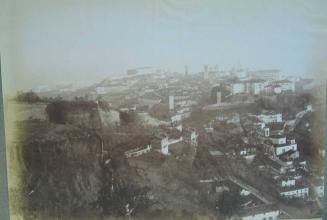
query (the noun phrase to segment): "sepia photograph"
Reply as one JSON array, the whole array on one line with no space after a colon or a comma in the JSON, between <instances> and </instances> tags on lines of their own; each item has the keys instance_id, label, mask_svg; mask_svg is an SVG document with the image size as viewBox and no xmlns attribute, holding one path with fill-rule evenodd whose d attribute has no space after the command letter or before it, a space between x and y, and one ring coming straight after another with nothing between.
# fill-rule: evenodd
<instances>
[{"instance_id":1,"label":"sepia photograph","mask_svg":"<svg viewBox=\"0 0 327 220\"><path fill-rule=\"evenodd\" d=\"M324 213L324 187L327 57L327 2L322 0L305 1L279 0L273 1L251 0L247 1L209 0L95 0L91 1L83 0L0 0L0 52L7 168L9 204L10 220L304 220L322 220Z\"/></svg>"}]
</instances>

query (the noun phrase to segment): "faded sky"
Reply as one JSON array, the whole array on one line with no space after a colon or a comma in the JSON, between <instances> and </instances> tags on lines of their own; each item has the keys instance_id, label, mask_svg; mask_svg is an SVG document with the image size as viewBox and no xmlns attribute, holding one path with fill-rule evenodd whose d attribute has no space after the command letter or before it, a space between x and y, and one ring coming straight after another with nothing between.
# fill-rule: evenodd
<instances>
[{"instance_id":1,"label":"faded sky","mask_svg":"<svg viewBox=\"0 0 327 220\"><path fill-rule=\"evenodd\" d=\"M96 0L1 0L0 25L1 29L0 42L5 88L12 84L17 88L30 88L42 84L53 84L66 82L87 81L95 82L109 76L125 74L126 69L143 66L167 68L181 72L187 63L190 73L200 71L204 64L217 65L222 69L238 66L246 68L279 68L287 74L298 75L309 74L313 71L317 71L315 60L321 59L321 50L326 51L326 0L303 1L277 0L272 1L262 0L233 1L203 0L126 0L122 1Z\"/></svg>"}]
</instances>

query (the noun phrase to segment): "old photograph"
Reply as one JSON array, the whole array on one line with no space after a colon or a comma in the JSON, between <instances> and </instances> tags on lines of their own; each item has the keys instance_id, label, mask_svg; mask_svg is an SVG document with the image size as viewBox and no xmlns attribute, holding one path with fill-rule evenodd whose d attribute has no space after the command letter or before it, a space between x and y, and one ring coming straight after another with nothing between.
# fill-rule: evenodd
<instances>
[{"instance_id":1,"label":"old photograph","mask_svg":"<svg viewBox=\"0 0 327 220\"><path fill-rule=\"evenodd\" d=\"M327 3L323 1L293 1L161 0L120 1L84 0L41 1L1 0L0 23L1 30L0 43L1 69L3 90L10 213L12 220L227 220L253 220L322 219L324 207L325 114L326 95Z\"/></svg>"}]
</instances>

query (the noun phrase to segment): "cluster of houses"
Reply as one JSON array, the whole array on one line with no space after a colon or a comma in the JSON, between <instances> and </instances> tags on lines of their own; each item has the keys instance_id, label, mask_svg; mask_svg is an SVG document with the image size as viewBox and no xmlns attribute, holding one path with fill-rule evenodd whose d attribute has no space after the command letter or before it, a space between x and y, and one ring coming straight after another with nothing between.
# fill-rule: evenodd
<instances>
[{"instance_id":1,"label":"cluster of houses","mask_svg":"<svg viewBox=\"0 0 327 220\"><path fill-rule=\"evenodd\" d=\"M295 83L292 81L288 80L284 80L268 81L264 79L262 79L256 78L258 79L254 79L236 80L231 82L226 85L227 89L229 90L232 95L242 94L261 95L259 94L269 95L280 94L284 92L294 92L295 90Z\"/></svg>"},{"instance_id":2,"label":"cluster of houses","mask_svg":"<svg viewBox=\"0 0 327 220\"><path fill-rule=\"evenodd\" d=\"M252 162L259 152L265 152L265 160L258 167L270 176L277 192L282 199L298 199L307 200L312 193L321 198L324 193L323 179L319 178L309 182L305 177L308 172L307 162L301 156L295 138L288 136L284 133L285 122L281 113L277 112L264 112L256 115L247 115L253 119L249 126L253 128L255 142L251 136L241 138L242 142L234 144L226 150L211 149L209 152L213 157L244 158L248 163ZM162 155L167 156L174 154L172 149L181 145L187 145L196 150L198 145L198 134L195 129L187 129L183 127L182 120L190 116L192 107L196 105L201 93L200 89L183 82L175 77L153 75L141 79L152 82L143 84L135 94L130 93L131 98L137 96L138 105L152 106L161 103L168 103L170 121L161 132L158 132L149 144L131 149L125 152L125 158L131 158L138 157L153 152L158 152ZM247 72L246 76L241 76L243 72L239 70L232 71L238 79L234 80L226 80L218 84L212 92L212 102L221 107L229 96L233 97L265 95L276 95L295 91L295 81L276 79L276 70L259 71ZM270 203L259 199L259 193L255 196L255 190L233 181L240 189L240 194L244 200L242 209L238 216L243 220L257 219L268 220L276 220L280 214L280 210ZM204 126L204 130L208 133L214 133L213 123L222 122L241 126L241 117L238 113L228 115L220 115L214 120ZM96 87L96 94L104 94L108 92L113 92L113 88L120 91L128 85L124 82L120 81L113 86L113 82ZM204 79L209 80L215 75L222 75L228 78L231 74L226 74L217 70L212 70L205 68L203 74ZM215 192L230 191L230 184L221 184L216 185ZM129 74L129 87L138 83L135 71ZM106 87L110 83L110 91ZM239 102L234 99L230 102Z\"/></svg>"},{"instance_id":3,"label":"cluster of houses","mask_svg":"<svg viewBox=\"0 0 327 220\"><path fill-rule=\"evenodd\" d=\"M190 116L192 106L196 105L197 103L196 99L197 99L199 95L198 91L193 89L194 88L185 88L183 89L175 90L170 92L168 99L169 110L172 115L179 115L183 118L186 118Z\"/></svg>"},{"instance_id":4,"label":"cluster of houses","mask_svg":"<svg viewBox=\"0 0 327 220\"><path fill-rule=\"evenodd\" d=\"M266 144L262 145L266 148L266 154L267 156L265 166L268 170L276 183L276 187L280 197L287 199L309 199L310 187L309 181L306 180L305 175L308 171L307 163L301 156L296 142L293 137L287 137L283 132L283 130L273 130L271 124L283 123L282 114L278 113L267 113L265 114L261 114L256 116L259 121L256 125L259 126L259 130L263 141ZM317 196L323 196L320 189L324 186L320 184L312 187L313 191L317 191Z\"/></svg>"},{"instance_id":5,"label":"cluster of houses","mask_svg":"<svg viewBox=\"0 0 327 220\"><path fill-rule=\"evenodd\" d=\"M281 112L263 112L260 114L246 116L248 125L243 124L243 126L247 126L248 132L254 131L258 143L253 143L250 137L243 137L242 143L235 145L230 152L224 152L216 149L209 151L212 157L240 156L251 162L260 149L264 154L264 160L260 161L263 164L258 164L258 168L263 171L270 177L276 191L281 199L311 200L312 196L321 199L324 195L324 186L323 177L307 179L310 175L308 168L307 161L302 157L297 144L295 138L284 133L284 129L285 121ZM277 219L280 213L277 207L269 204L254 204L245 206L239 215L240 219ZM214 129L212 125L216 121L223 121L227 123L239 124L241 120L244 123L243 118L234 113L227 115L221 114L214 120L205 125L204 128L207 133L213 133ZM240 196L247 197L243 187ZM312 106L308 105L307 110L312 111ZM225 184L223 188L226 192L228 188ZM247 193L253 193L249 191Z\"/></svg>"}]
</instances>

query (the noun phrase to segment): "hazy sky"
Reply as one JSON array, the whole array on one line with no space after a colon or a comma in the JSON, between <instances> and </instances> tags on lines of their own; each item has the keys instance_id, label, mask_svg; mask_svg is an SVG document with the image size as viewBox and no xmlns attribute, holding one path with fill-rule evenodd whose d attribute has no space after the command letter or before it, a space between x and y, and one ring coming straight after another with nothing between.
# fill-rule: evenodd
<instances>
[{"instance_id":1,"label":"hazy sky","mask_svg":"<svg viewBox=\"0 0 327 220\"><path fill-rule=\"evenodd\" d=\"M200 71L204 64L217 65L222 69L238 66L251 69L262 68L279 68L287 74L297 75L310 74L314 69L314 60L320 49L325 48L327 0L292 0L249 0L245 1L193 0L69 0L0 0L0 45L5 86L12 84L17 88L28 88L43 84L83 81L98 81L105 77L125 74L128 68L148 66L182 71L187 63L190 73Z\"/></svg>"}]
</instances>

